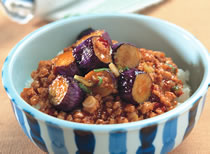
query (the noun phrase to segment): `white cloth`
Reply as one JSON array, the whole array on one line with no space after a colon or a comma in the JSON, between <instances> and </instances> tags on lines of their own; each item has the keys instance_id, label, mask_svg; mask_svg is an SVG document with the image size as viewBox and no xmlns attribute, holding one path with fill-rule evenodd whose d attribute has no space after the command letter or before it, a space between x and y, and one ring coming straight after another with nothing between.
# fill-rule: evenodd
<instances>
[{"instance_id":1,"label":"white cloth","mask_svg":"<svg viewBox=\"0 0 210 154\"><path fill-rule=\"evenodd\" d=\"M157 4L164 0L1 0L3 6L6 12L11 19L19 23L24 24L31 20L34 16L41 16L41 17L52 21L66 17L82 15L92 13L111 13L116 12L129 13L133 13L140 10L152 5Z\"/></svg>"}]
</instances>

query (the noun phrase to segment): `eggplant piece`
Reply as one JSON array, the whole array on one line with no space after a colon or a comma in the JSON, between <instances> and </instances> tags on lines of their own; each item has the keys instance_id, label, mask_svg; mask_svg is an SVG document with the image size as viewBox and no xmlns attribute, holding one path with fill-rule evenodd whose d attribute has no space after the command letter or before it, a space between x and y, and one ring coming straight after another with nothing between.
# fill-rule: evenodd
<instances>
[{"instance_id":1,"label":"eggplant piece","mask_svg":"<svg viewBox=\"0 0 210 154\"><path fill-rule=\"evenodd\" d=\"M86 74L84 78L87 81L93 83L93 85L94 86L90 87L94 95L100 94L103 97L107 96L113 93L116 93L117 91L117 80L113 73L112 72L105 69L106 70L102 70L101 68L99 69L93 70Z\"/></svg>"},{"instance_id":2,"label":"eggplant piece","mask_svg":"<svg viewBox=\"0 0 210 154\"><path fill-rule=\"evenodd\" d=\"M81 105L85 97L85 93L83 91L79 86L77 82L77 81L70 77L66 77L58 75L56 78L49 87L49 93L50 103L55 107L60 110L65 111L67 112L72 110Z\"/></svg>"},{"instance_id":3,"label":"eggplant piece","mask_svg":"<svg viewBox=\"0 0 210 154\"><path fill-rule=\"evenodd\" d=\"M84 30L77 36L77 40L76 43L75 43L70 46L66 48L64 48L64 52L74 49L76 47L87 39L91 37L98 36L100 36L107 41L108 41L109 44L112 45L112 41L108 33L103 30L95 30L91 28L88 28Z\"/></svg>"},{"instance_id":4,"label":"eggplant piece","mask_svg":"<svg viewBox=\"0 0 210 154\"><path fill-rule=\"evenodd\" d=\"M144 102L148 100L151 94L152 81L149 75L146 73L142 71L141 71L134 68L132 69L126 70L122 72L119 78L118 83L118 87L119 93L121 98L128 103L137 104L143 103Z\"/></svg>"},{"instance_id":5,"label":"eggplant piece","mask_svg":"<svg viewBox=\"0 0 210 154\"><path fill-rule=\"evenodd\" d=\"M96 36L98 37L92 37L87 39L75 48L74 47L73 54L74 58L75 56L76 61L81 69L86 73L93 69L97 68L104 67L110 63L111 61L112 63L112 53L111 46L107 40L100 36Z\"/></svg>"},{"instance_id":6,"label":"eggplant piece","mask_svg":"<svg viewBox=\"0 0 210 154\"><path fill-rule=\"evenodd\" d=\"M121 69L125 68L126 67L131 68L135 68L139 63L141 58L141 54L138 48L133 45L128 43L124 43L120 42L121 43L117 43L112 46L113 52L113 61L116 66Z\"/></svg>"},{"instance_id":7,"label":"eggplant piece","mask_svg":"<svg viewBox=\"0 0 210 154\"><path fill-rule=\"evenodd\" d=\"M102 30L95 30L91 28L87 28L89 29L86 29L83 31L78 35L77 40L75 44L73 44L73 47L75 47L82 43L84 41L91 37L100 36L105 40L108 41L109 44L112 45L112 41L109 35L106 31Z\"/></svg>"},{"instance_id":8,"label":"eggplant piece","mask_svg":"<svg viewBox=\"0 0 210 154\"><path fill-rule=\"evenodd\" d=\"M80 33L77 37L77 40L79 40L83 37L90 34L95 31L95 30L91 28L88 28L86 29L81 32Z\"/></svg>"},{"instance_id":9,"label":"eggplant piece","mask_svg":"<svg viewBox=\"0 0 210 154\"><path fill-rule=\"evenodd\" d=\"M72 77L77 74L80 75L81 73L77 65L74 56L73 58L73 54L72 51L68 51L66 52L65 52L59 55L55 58L55 66L54 71L56 75L63 75Z\"/></svg>"}]
</instances>

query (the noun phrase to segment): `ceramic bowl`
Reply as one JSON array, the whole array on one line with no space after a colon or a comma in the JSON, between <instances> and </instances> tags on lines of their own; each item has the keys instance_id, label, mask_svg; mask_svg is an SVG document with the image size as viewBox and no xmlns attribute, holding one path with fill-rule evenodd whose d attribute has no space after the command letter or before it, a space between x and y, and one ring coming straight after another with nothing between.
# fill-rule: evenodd
<instances>
[{"instance_id":1,"label":"ceramic bowl","mask_svg":"<svg viewBox=\"0 0 210 154\"><path fill-rule=\"evenodd\" d=\"M24 132L32 142L44 151L51 153L78 153L115 154L154 153L166 153L177 147L189 134L196 124L203 109L207 90L209 85L210 73L210 66L208 53L204 46L191 34L179 27L166 21L146 16L130 14L103 14L99 15L91 15L67 18L47 25L33 32L27 36L14 47L6 59L3 68L2 73L3 85L10 99L16 118ZM139 47L166 52L166 56L171 57L180 68L190 71L190 79L189 84L192 89L192 96L187 100L172 110L156 117L140 121L123 124L99 125L90 125L71 122L58 119L43 113L30 106L19 96L30 77L31 72L36 69L40 60L45 60L53 58L57 53L75 41L76 35L87 27L92 27L96 29L104 29L110 34L112 39L127 42L131 42Z\"/></svg>"}]
</instances>

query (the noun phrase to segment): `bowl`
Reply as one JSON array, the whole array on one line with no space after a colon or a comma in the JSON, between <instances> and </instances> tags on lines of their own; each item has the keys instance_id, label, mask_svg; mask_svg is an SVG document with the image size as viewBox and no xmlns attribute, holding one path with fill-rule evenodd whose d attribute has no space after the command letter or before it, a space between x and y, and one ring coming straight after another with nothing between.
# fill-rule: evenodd
<instances>
[{"instance_id":1,"label":"bowl","mask_svg":"<svg viewBox=\"0 0 210 154\"><path fill-rule=\"evenodd\" d=\"M10 99L16 118L24 132L32 142L45 152L52 153L116 153L131 153L166 153L177 147L189 134L196 124L200 116L204 106L205 98L210 81L210 66L208 53L204 46L190 33L179 27L166 21L147 16L130 14L102 14L100 15L89 15L69 18L60 20L49 24L31 33L18 43L12 50L5 61L2 72L3 85ZM140 121L123 124L99 125L81 124L58 119L43 113L34 108L25 102L20 96L21 92L30 78L30 73L37 68L39 61L53 58L57 53L75 41L76 35L87 27L92 27L96 29L105 29L110 35L112 39L127 42L131 42L139 47L155 50L164 51L167 57L172 57L179 68L190 71L190 79L189 84L192 90L192 96L174 109L161 115L148 119Z\"/></svg>"}]
</instances>

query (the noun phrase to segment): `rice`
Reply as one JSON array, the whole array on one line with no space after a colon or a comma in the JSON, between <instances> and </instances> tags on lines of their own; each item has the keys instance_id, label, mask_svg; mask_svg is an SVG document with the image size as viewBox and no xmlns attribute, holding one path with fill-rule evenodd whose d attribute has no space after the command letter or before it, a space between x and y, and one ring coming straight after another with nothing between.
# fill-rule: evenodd
<instances>
[{"instance_id":1,"label":"rice","mask_svg":"<svg viewBox=\"0 0 210 154\"><path fill-rule=\"evenodd\" d=\"M62 50L58 52L57 55L57 56L65 52L63 51L65 50Z\"/></svg>"},{"instance_id":2,"label":"rice","mask_svg":"<svg viewBox=\"0 0 210 154\"><path fill-rule=\"evenodd\" d=\"M183 82L183 93L179 98L178 96L177 100L179 103L183 103L185 101L189 98L191 93L191 89L189 85L187 84L189 80L189 76L190 74L188 70L185 71L181 69L178 69L178 74L177 74L179 79Z\"/></svg>"},{"instance_id":3,"label":"rice","mask_svg":"<svg viewBox=\"0 0 210 154\"><path fill-rule=\"evenodd\" d=\"M29 80L27 80L24 87L26 88L30 88L33 81L34 81L31 77ZM57 55L57 56L65 52L63 51L65 50L62 50L58 52Z\"/></svg>"},{"instance_id":4,"label":"rice","mask_svg":"<svg viewBox=\"0 0 210 154\"><path fill-rule=\"evenodd\" d=\"M25 88L30 88L33 81L32 77L31 79L27 80L25 84Z\"/></svg>"}]
</instances>

